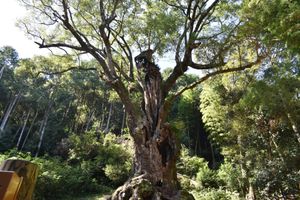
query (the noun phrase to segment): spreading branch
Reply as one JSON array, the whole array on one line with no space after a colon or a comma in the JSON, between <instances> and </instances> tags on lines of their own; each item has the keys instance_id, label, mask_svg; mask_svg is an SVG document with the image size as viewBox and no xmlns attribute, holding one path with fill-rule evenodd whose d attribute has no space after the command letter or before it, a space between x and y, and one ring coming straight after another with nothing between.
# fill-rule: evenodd
<instances>
[{"instance_id":1,"label":"spreading branch","mask_svg":"<svg viewBox=\"0 0 300 200\"><path fill-rule=\"evenodd\" d=\"M75 70L86 71L97 71L97 68L92 68L76 67L72 67L59 71L54 72L40 71L36 74L36 78L37 77L41 74L50 75L56 75L65 73L69 71Z\"/></svg>"},{"instance_id":2,"label":"spreading branch","mask_svg":"<svg viewBox=\"0 0 300 200\"><path fill-rule=\"evenodd\" d=\"M195 88L195 87L203 82L208 79L212 77L217 75L222 74L238 71L241 71L252 67L262 62L262 60L266 57L262 56L255 61L247 64L243 66L232 68L220 69L205 75L197 81L194 82L178 91L173 95L170 97L168 101L172 102L173 101L184 92L187 90Z\"/></svg>"},{"instance_id":3,"label":"spreading branch","mask_svg":"<svg viewBox=\"0 0 300 200\"><path fill-rule=\"evenodd\" d=\"M45 44L44 40L43 39L42 43L38 42L35 41L35 42L39 47L40 48L51 48L55 47L56 48L60 48L64 47L80 51L85 51L85 49L79 46L72 45L64 43L57 43Z\"/></svg>"},{"instance_id":4,"label":"spreading branch","mask_svg":"<svg viewBox=\"0 0 300 200\"><path fill-rule=\"evenodd\" d=\"M186 19L184 28L183 32L180 36L176 47L176 51L175 55L176 65L172 72L163 84L163 93L165 97L176 82L176 80L186 72L189 66L196 69L210 69L224 65L224 63L222 62L215 64L202 65L194 63L192 60L192 51L200 46L202 42L197 42L197 37L194 36L199 35L203 27L203 25L211 16L212 11L216 7L220 0L215 0L205 9L207 5L208 1L203 1L200 5L200 1L188 1L186 8ZM180 58L180 50L184 39L185 50L183 54L183 59Z\"/></svg>"}]
</instances>

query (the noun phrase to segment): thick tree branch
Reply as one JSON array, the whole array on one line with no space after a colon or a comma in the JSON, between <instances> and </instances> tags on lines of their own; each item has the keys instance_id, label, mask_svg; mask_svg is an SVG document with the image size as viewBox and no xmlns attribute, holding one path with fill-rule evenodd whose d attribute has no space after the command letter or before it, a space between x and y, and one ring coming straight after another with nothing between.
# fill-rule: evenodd
<instances>
[{"instance_id":1,"label":"thick tree branch","mask_svg":"<svg viewBox=\"0 0 300 200\"><path fill-rule=\"evenodd\" d=\"M34 42L38 45L39 45L39 48L54 48L52 47L59 48L64 47L80 51L86 51L85 49L79 46L72 45L63 43L59 43L45 44L43 40L42 43L38 42Z\"/></svg>"},{"instance_id":2,"label":"thick tree branch","mask_svg":"<svg viewBox=\"0 0 300 200\"><path fill-rule=\"evenodd\" d=\"M195 88L198 85L211 77L215 76L215 75L227 73L231 72L240 71L250 68L260 63L264 58L265 57L261 56L254 62L249 63L243 66L232 68L223 69L217 70L206 75L201 78L197 81L185 87L178 91L167 100L171 102L173 101L184 92L187 90Z\"/></svg>"},{"instance_id":3,"label":"thick tree branch","mask_svg":"<svg viewBox=\"0 0 300 200\"><path fill-rule=\"evenodd\" d=\"M225 65L226 63L223 62L211 64L199 64L192 61L190 61L189 64L190 67L196 69L211 69L218 68Z\"/></svg>"},{"instance_id":4,"label":"thick tree branch","mask_svg":"<svg viewBox=\"0 0 300 200\"><path fill-rule=\"evenodd\" d=\"M162 84L162 94L164 99L168 94L173 85L175 84L176 80L186 72L188 68L187 64L183 62L178 62L180 63L177 63L173 70L173 71L170 75Z\"/></svg>"},{"instance_id":5,"label":"thick tree branch","mask_svg":"<svg viewBox=\"0 0 300 200\"><path fill-rule=\"evenodd\" d=\"M56 75L65 73L69 71L75 70L86 71L97 71L97 68L91 68L75 67L71 67L66 69L65 69L61 71L52 72L40 71L37 73L35 77L37 77L41 74L50 75Z\"/></svg>"}]
</instances>

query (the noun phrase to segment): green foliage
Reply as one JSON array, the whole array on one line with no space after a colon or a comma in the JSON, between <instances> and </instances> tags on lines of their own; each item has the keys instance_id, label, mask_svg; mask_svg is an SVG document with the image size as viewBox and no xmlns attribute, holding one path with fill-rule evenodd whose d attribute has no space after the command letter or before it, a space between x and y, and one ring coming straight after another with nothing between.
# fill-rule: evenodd
<instances>
[{"instance_id":1,"label":"green foliage","mask_svg":"<svg viewBox=\"0 0 300 200\"><path fill-rule=\"evenodd\" d=\"M37 164L39 167L39 172L34 195L36 200L50 199L63 199L69 196L75 196L86 193L104 193L110 191L110 188L105 185L100 185L92 175L90 167L88 164L84 163L75 166L69 165L66 161L62 161L58 158L44 157L37 158L33 157L28 153L20 153L15 150L13 150L5 154L1 154L0 161L11 158L14 159L22 159L30 161Z\"/></svg>"},{"instance_id":2,"label":"green foliage","mask_svg":"<svg viewBox=\"0 0 300 200\"><path fill-rule=\"evenodd\" d=\"M198 110L200 102L199 98L201 90L201 85L191 90L187 90L180 96L176 99L172 106L169 114L168 119L177 137L182 144L189 148L193 155L198 155L202 157L207 158L211 157L212 152L210 146L210 141L208 141L207 134L204 129L204 125L201 118L203 114ZM183 88L188 85L189 85L198 80L197 76L193 74L186 74L181 77L177 80L174 92ZM162 76L166 76L170 73L171 69L165 69Z\"/></svg>"},{"instance_id":3,"label":"green foliage","mask_svg":"<svg viewBox=\"0 0 300 200\"><path fill-rule=\"evenodd\" d=\"M11 54L4 51L6 47L3 47L4 50L0 52L4 63L13 63L4 69L4 73L0 83L0 114L2 119L6 113L8 107L13 100L15 95L20 93L20 97L13 109L4 130L1 130L0 150L5 151L16 146L20 138L19 149L36 153L36 147L40 140L41 128L46 115L48 115L40 153L41 154L47 153L51 155L59 155L65 158L67 153L61 153L59 144L72 133L79 133L90 130L102 131L106 126L111 100L113 100L112 116L107 130L112 130L116 133L121 133L121 128L123 113L123 106L115 96L99 78L98 74L91 70L75 70L67 71L63 74L50 72L58 72L66 70L75 66L77 62L70 56L53 56L45 57L39 56L29 59L21 59L16 66L17 59L16 52L8 49ZM95 63L92 61L84 61L80 63L82 68L95 68ZM25 121L26 115L30 115L21 138L20 131ZM105 97L110 96L110 100Z\"/></svg>"},{"instance_id":4,"label":"green foliage","mask_svg":"<svg viewBox=\"0 0 300 200\"><path fill-rule=\"evenodd\" d=\"M256 175L254 178L255 182L254 182L256 186L260 191L258 195L261 198L270 198L274 199L281 194L278 191L279 187L283 194L290 196L296 199L299 197L297 193L299 193L298 187L300 176L299 168L292 163L292 164L287 163L282 160L278 159L269 161L263 166L257 170Z\"/></svg>"},{"instance_id":5,"label":"green foliage","mask_svg":"<svg viewBox=\"0 0 300 200\"><path fill-rule=\"evenodd\" d=\"M132 166L132 143L129 135L123 135L120 137L110 134L98 136L95 132L87 132L87 133L79 136L74 134L65 143L65 148L69 149L69 160L60 160L62 159L48 156L40 157L32 157L30 153L21 153L16 150L13 150L5 154L0 154L0 161L10 158L18 158L28 160L39 165L39 172L37 184L35 191L35 199L64 199L68 196L79 196L88 193L106 193L110 191L112 187L115 187L127 180L131 173Z\"/></svg>"},{"instance_id":6,"label":"green foliage","mask_svg":"<svg viewBox=\"0 0 300 200\"><path fill-rule=\"evenodd\" d=\"M3 67L13 68L17 66L19 60L18 55L18 54L15 49L9 46L4 46L0 48L0 70ZM1 76L0 78L1 80Z\"/></svg>"},{"instance_id":7,"label":"green foliage","mask_svg":"<svg viewBox=\"0 0 300 200\"><path fill-rule=\"evenodd\" d=\"M234 167L231 162L225 161L220 167L217 172L217 176L218 176L220 183L221 186L223 186L223 188L229 191L238 191L239 189L239 181L238 181L241 175L241 173L238 168Z\"/></svg>"},{"instance_id":8,"label":"green foliage","mask_svg":"<svg viewBox=\"0 0 300 200\"><path fill-rule=\"evenodd\" d=\"M70 153L69 162L74 163L80 163L84 161L91 165L91 170L98 181L104 184L110 183L113 186L117 186L127 180L131 173L132 166L132 142L129 135L123 135L118 137L110 133L105 135L98 136L93 132L88 132L83 135L75 135L75 134L70 137Z\"/></svg>"},{"instance_id":9,"label":"green foliage","mask_svg":"<svg viewBox=\"0 0 300 200\"><path fill-rule=\"evenodd\" d=\"M300 33L299 29L300 25L300 5L299 1L281 0L262 1L252 0L243 1L243 8L240 13L242 19L246 21L244 29L245 34L261 35L264 42L271 46L275 44L282 43L290 50L294 52L300 53L300 47L299 49L300 40Z\"/></svg>"},{"instance_id":10,"label":"green foliage","mask_svg":"<svg viewBox=\"0 0 300 200\"><path fill-rule=\"evenodd\" d=\"M92 172L88 163L83 163L80 165L75 166L71 166L67 164L52 158L51 159L47 158L41 158L33 161L38 164L39 164L41 172L38 177L37 185L36 190L36 195L37 199L51 199L66 196L76 196L80 194L87 193L101 193L109 191L108 186L100 185L96 179L92 177Z\"/></svg>"},{"instance_id":11,"label":"green foliage","mask_svg":"<svg viewBox=\"0 0 300 200\"><path fill-rule=\"evenodd\" d=\"M129 177L131 169L131 163L129 162L125 162L125 164L119 165L118 163L110 164L106 164L106 166L104 168L104 172L107 177L117 185L120 185L126 181Z\"/></svg>"},{"instance_id":12,"label":"green foliage","mask_svg":"<svg viewBox=\"0 0 300 200\"><path fill-rule=\"evenodd\" d=\"M220 189L205 189L201 191L193 191L192 194L194 195L195 199L208 200L240 200L239 194L235 192L231 192L226 190Z\"/></svg>"},{"instance_id":13,"label":"green foliage","mask_svg":"<svg viewBox=\"0 0 300 200\"><path fill-rule=\"evenodd\" d=\"M197 174L196 180L200 183L200 188L218 188L220 184L219 185L219 181L216 172L211 169L209 169L207 165L205 167L201 168Z\"/></svg>"},{"instance_id":14,"label":"green foliage","mask_svg":"<svg viewBox=\"0 0 300 200\"><path fill-rule=\"evenodd\" d=\"M255 195L259 198L264 199L287 195L296 197L299 190L296 183L300 180L298 175L299 169L295 163L299 162L299 136L298 132L299 112L299 72L295 69L299 62L299 57L294 57L290 58L288 54L282 54L279 60L258 73L232 74L216 77L204 85L201 96L201 110L203 113L203 119L209 132L211 137L222 146L222 153L225 157L227 161L219 170L217 180L219 185L231 191L238 191L241 195L245 196L249 190L251 184L254 188ZM209 170L205 170L198 174L199 182L207 177L212 176Z\"/></svg>"},{"instance_id":15,"label":"green foliage","mask_svg":"<svg viewBox=\"0 0 300 200\"><path fill-rule=\"evenodd\" d=\"M200 169L207 168L207 162L202 158L195 156L191 156L189 155L189 151L186 147L182 146L181 151L180 158L178 162L177 163L177 168L179 173L186 175L191 178L193 178Z\"/></svg>"},{"instance_id":16,"label":"green foliage","mask_svg":"<svg viewBox=\"0 0 300 200\"><path fill-rule=\"evenodd\" d=\"M103 143L105 150L105 152L102 151L101 156L100 162L105 166L103 169L106 176L112 181L114 185L119 185L123 183L128 179L132 172L132 168L133 146L131 139L129 135L123 135L120 137L116 137L115 135L111 134L107 134L104 139L104 143Z\"/></svg>"},{"instance_id":17,"label":"green foliage","mask_svg":"<svg viewBox=\"0 0 300 200\"><path fill-rule=\"evenodd\" d=\"M240 173L229 163L222 164L218 170L213 170L209 168L206 161L202 158L194 156L189 156L188 148L182 147L180 158L177 164L179 176L179 180L182 188L192 193L196 199L214 200L217 199L232 200L236 200L240 199L238 191L238 178L240 177Z\"/></svg>"},{"instance_id":18,"label":"green foliage","mask_svg":"<svg viewBox=\"0 0 300 200\"><path fill-rule=\"evenodd\" d=\"M220 140L221 142L223 138L226 138L226 133L228 129L228 124L226 120L227 119L223 116L226 115L226 110L228 109L228 105L224 104L224 102L222 102L222 96L226 90L226 88L220 85L219 82L220 80L216 78L214 81L210 81L204 84L203 86L204 86L201 92L200 97L201 104L200 105L200 109L203 115L202 118L203 121L207 130L209 130L210 136L212 140L217 144Z\"/></svg>"}]
</instances>

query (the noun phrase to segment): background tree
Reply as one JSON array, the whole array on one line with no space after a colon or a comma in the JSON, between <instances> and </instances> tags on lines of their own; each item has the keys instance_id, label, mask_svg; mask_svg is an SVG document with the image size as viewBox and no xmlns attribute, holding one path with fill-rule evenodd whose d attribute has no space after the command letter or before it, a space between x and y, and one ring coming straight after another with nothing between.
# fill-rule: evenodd
<instances>
[{"instance_id":1,"label":"background tree","mask_svg":"<svg viewBox=\"0 0 300 200\"><path fill-rule=\"evenodd\" d=\"M267 65L264 69L252 71L248 70L243 73L235 73L216 77L205 84L201 94L201 110L203 113L203 120L209 133L211 138L220 145L226 161L234 167L238 175L237 179L239 184L238 188L239 192L248 198L256 199L273 198L297 198L299 177L296 172L300 169L294 163L298 163L299 151L299 145L297 137L297 126L300 120L291 113L299 111L299 107L298 89L299 79L298 64L299 58L295 55L292 60L284 51L279 60L271 65ZM293 110L289 115L290 109Z\"/></svg>"}]
</instances>

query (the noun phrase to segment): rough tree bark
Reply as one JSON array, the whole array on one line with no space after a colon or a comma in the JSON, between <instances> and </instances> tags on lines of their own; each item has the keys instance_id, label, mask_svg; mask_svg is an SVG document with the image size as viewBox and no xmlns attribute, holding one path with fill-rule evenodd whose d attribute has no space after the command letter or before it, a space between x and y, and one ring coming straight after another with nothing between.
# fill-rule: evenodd
<instances>
[{"instance_id":1,"label":"rough tree bark","mask_svg":"<svg viewBox=\"0 0 300 200\"><path fill-rule=\"evenodd\" d=\"M30 200L33 198L33 194L38 173L38 166L28 161L22 160L5 160L0 167L0 170L9 171L13 171L17 173L20 177L23 177L23 179L19 192L17 199L20 200Z\"/></svg>"},{"instance_id":2,"label":"rough tree bark","mask_svg":"<svg viewBox=\"0 0 300 200\"><path fill-rule=\"evenodd\" d=\"M153 62L147 62L143 64L144 76L140 78L139 82L144 91L143 96L142 110L144 116L139 125L134 131L133 136L135 144L135 153L134 168L135 176L122 186L116 190L112 197L113 200L124 199L193 199L193 197L187 193L180 193L179 186L177 179L176 166L176 161L179 151L179 146L173 133L170 127L165 121L166 111L164 106L164 100L162 95L161 86L162 79L158 68Z\"/></svg>"}]
</instances>

